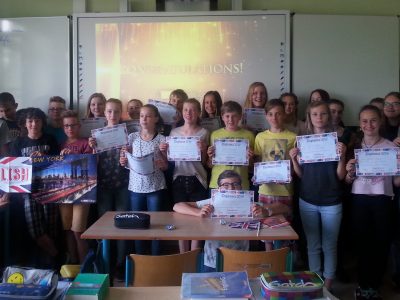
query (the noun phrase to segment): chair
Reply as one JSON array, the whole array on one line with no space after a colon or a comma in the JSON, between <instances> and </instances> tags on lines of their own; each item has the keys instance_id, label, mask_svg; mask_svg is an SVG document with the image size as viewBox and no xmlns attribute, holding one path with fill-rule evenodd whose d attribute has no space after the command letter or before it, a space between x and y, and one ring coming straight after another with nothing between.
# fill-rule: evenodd
<instances>
[{"instance_id":1,"label":"chair","mask_svg":"<svg viewBox=\"0 0 400 300\"><path fill-rule=\"evenodd\" d=\"M246 251L234 250L223 247L219 248L222 266L221 270L225 272L232 271L247 271L249 278L254 278L259 276L265 272L282 272L286 271L286 259L290 249L288 247L270 251Z\"/></svg>"},{"instance_id":2,"label":"chair","mask_svg":"<svg viewBox=\"0 0 400 300\"><path fill-rule=\"evenodd\" d=\"M189 273L193 273L197 271L198 259L200 248L180 254L166 255L158 256L131 254L127 257L127 263L126 280L125 285L127 286L131 281L129 277L132 277L133 286L143 287L148 286L181 286L181 281L182 273L186 272Z\"/></svg>"}]
</instances>

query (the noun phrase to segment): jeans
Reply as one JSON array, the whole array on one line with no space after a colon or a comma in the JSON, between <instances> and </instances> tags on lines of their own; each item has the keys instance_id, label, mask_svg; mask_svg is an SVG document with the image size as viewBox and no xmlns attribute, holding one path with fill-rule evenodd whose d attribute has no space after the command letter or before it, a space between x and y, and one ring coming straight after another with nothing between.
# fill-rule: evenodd
<instances>
[{"instance_id":1,"label":"jeans","mask_svg":"<svg viewBox=\"0 0 400 300\"><path fill-rule=\"evenodd\" d=\"M160 211L162 208L164 190L154 191L156 192L144 193L138 193L130 191L130 198L131 210L136 211ZM148 246L148 241L135 241L135 252L138 254L146 254ZM159 255L160 251L160 241L151 241L151 255Z\"/></svg>"},{"instance_id":2,"label":"jeans","mask_svg":"<svg viewBox=\"0 0 400 300\"><path fill-rule=\"evenodd\" d=\"M104 189L97 187L97 204L98 218L108 211L127 211L129 208L129 196L128 192L127 187L124 187L116 189ZM116 258L117 259L116 263L123 266L125 261L125 257L129 252L129 242L127 241L120 240L111 243L111 251L114 252L116 248L117 255Z\"/></svg>"},{"instance_id":3,"label":"jeans","mask_svg":"<svg viewBox=\"0 0 400 300\"><path fill-rule=\"evenodd\" d=\"M322 275L327 279L333 279L335 276L337 260L337 243L340 227L342 215L342 204L326 206L317 206L300 199L299 202L300 214L307 241L308 257L310 270ZM321 255L323 252L324 262L323 272L322 273L321 260Z\"/></svg>"}]
</instances>

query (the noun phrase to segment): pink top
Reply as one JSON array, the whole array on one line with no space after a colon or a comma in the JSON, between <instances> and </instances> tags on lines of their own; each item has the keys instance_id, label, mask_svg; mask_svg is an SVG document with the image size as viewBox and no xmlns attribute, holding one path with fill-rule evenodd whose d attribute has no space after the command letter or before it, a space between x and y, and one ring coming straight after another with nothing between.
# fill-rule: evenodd
<instances>
[{"instance_id":1,"label":"pink top","mask_svg":"<svg viewBox=\"0 0 400 300\"><path fill-rule=\"evenodd\" d=\"M383 195L392 196L394 195L393 190L393 176L380 176L382 177L374 176L358 176L354 181L352 187L352 194L377 195ZM394 143L386 139L382 138L380 142L376 144L371 147L372 149L377 148L377 149L382 148L392 148L396 147ZM367 148L363 144L363 149Z\"/></svg>"},{"instance_id":2,"label":"pink top","mask_svg":"<svg viewBox=\"0 0 400 300\"><path fill-rule=\"evenodd\" d=\"M66 148L71 150L71 154L92 154L93 152L92 147L91 149L89 145L87 139L81 138L82 139L78 139L76 142L70 143L64 143L61 148L61 149L65 149Z\"/></svg>"}]
</instances>

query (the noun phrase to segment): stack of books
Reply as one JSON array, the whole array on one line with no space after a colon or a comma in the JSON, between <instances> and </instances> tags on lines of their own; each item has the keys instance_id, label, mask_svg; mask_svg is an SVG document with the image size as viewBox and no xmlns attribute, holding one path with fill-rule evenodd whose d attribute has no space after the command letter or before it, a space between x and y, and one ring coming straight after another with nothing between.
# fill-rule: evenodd
<instances>
[{"instance_id":1,"label":"stack of books","mask_svg":"<svg viewBox=\"0 0 400 300\"><path fill-rule=\"evenodd\" d=\"M247 272L215 272L211 273L183 273L182 277L181 292L181 299L186 300L196 299L197 300L211 300L215 299L234 300L247 299L251 298L252 294L248 279Z\"/></svg>"},{"instance_id":2,"label":"stack of books","mask_svg":"<svg viewBox=\"0 0 400 300\"><path fill-rule=\"evenodd\" d=\"M79 273L75 279L72 283L66 294L66 300L101 300L105 299L108 293L109 289L109 275L107 274Z\"/></svg>"}]
</instances>

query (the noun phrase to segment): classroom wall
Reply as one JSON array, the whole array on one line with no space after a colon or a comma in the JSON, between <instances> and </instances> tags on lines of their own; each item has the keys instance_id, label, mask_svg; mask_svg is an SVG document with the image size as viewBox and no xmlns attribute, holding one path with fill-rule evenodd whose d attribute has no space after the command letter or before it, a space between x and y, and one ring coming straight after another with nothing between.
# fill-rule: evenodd
<instances>
[{"instance_id":1,"label":"classroom wall","mask_svg":"<svg viewBox=\"0 0 400 300\"><path fill-rule=\"evenodd\" d=\"M374 15L391 16L400 15L400 0L328 0L330 1L319 0L242 0L242 5L244 10L257 10L261 9L278 10L288 10L295 13L308 14L333 14L356 15ZM73 0L0 0L0 18L19 17L60 16L69 15L73 13ZM86 4L87 12L119 12L119 0L86 0ZM156 7L156 0L128 0L132 11L141 12L148 12L155 11ZM218 0L218 10L232 10L231 0Z\"/></svg>"}]
</instances>

